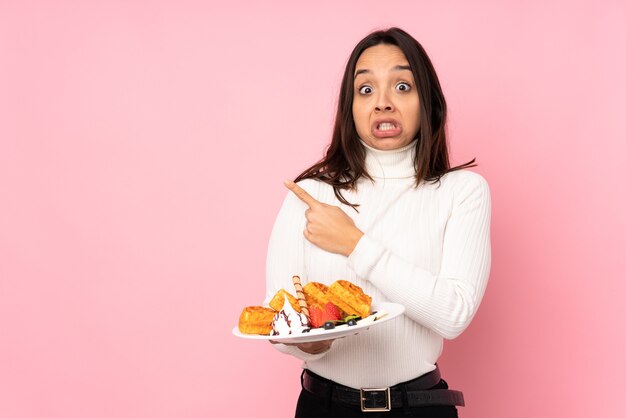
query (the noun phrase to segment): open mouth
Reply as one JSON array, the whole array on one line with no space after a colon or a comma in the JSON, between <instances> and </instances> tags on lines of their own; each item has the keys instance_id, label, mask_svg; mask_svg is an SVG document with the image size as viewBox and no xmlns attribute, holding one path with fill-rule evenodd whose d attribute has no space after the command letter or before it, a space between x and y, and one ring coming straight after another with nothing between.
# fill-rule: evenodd
<instances>
[{"instance_id":1,"label":"open mouth","mask_svg":"<svg viewBox=\"0 0 626 418\"><path fill-rule=\"evenodd\" d=\"M398 127L393 123L387 122L383 122L378 125L377 128L380 131L389 131L396 128Z\"/></svg>"},{"instance_id":2,"label":"open mouth","mask_svg":"<svg viewBox=\"0 0 626 418\"><path fill-rule=\"evenodd\" d=\"M397 121L393 120L385 120L383 121L379 121L374 123L372 131L374 136L378 138L382 138L391 137L399 135L402 131L401 125Z\"/></svg>"}]
</instances>

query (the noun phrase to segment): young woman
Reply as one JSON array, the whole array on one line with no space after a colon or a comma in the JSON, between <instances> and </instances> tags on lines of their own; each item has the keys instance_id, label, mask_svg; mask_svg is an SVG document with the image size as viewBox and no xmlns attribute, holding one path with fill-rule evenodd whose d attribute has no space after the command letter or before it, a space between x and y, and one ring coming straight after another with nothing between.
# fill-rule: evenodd
<instances>
[{"instance_id":1,"label":"young woman","mask_svg":"<svg viewBox=\"0 0 626 418\"><path fill-rule=\"evenodd\" d=\"M463 405L462 393L448 389L447 383L441 379L436 363L442 351L443 340L456 338L470 323L477 310L485 290L490 268L490 193L484 177L467 170L473 162L450 168L445 132L446 103L433 66L422 46L402 29L393 28L370 34L357 44L348 61L343 78L332 140L325 157L286 185L290 189L276 220L269 243L267 266L267 300L281 288L290 288L292 275L329 285L337 279L349 280L359 286L377 302L396 302L406 307L403 316L353 336L335 340L295 345L275 344L276 349L304 360L301 391L295 417L345 417L372 416L368 409L390 409L380 416L457 417L457 405Z\"/></svg>"}]
</instances>

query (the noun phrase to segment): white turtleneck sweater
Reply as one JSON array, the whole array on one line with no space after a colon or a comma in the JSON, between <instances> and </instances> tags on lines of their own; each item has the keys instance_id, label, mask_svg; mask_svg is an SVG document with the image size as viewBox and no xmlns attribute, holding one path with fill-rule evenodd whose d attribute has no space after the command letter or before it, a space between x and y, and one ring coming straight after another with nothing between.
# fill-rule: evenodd
<instances>
[{"instance_id":1,"label":"white turtleneck sweater","mask_svg":"<svg viewBox=\"0 0 626 418\"><path fill-rule=\"evenodd\" d=\"M477 310L485 290L490 268L490 195L487 183L481 175L465 170L451 172L442 177L440 184L423 183L415 189L413 159L416 151L414 142L403 148L390 151L382 151L366 146L366 169L375 181L360 178L356 190L342 193L350 203L359 203L358 212L336 200L332 186L309 178L298 184L319 201L342 208L364 234L349 257L326 252L304 239L306 205L289 191L280 210L270 237L267 261L267 290L265 304L281 287L295 294L290 277L299 275L303 282L316 281L329 285L337 279L350 280L372 297L373 303L392 302L402 304L406 309L404 315L356 335L336 340L328 352L316 355L307 354L292 346L273 345L279 350L302 359L306 368L338 383L352 387L384 387L415 378L433 370L443 348L443 340L456 338L470 323Z\"/></svg>"}]
</instances>

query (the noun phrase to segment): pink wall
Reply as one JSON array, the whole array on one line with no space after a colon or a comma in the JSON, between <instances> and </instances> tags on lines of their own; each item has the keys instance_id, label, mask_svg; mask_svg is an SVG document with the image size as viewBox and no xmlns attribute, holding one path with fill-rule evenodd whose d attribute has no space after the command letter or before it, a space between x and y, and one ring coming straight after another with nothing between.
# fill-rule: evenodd
<instances>
[{"instance_id":1,"label":"pink wall","mask_svg":"<svg viewBox=\"0 0 626 418\"><path fill-rule=\"evenodd\" d=\"M209 3L199 1L5 2L0 3L0 416L16 418L57 417L189 417L230 416L226 406L237 405L241 416L286 417L292 414L298 390L299 362L275 352L268 344L231 337L241 307L263 301L265 244L284 192L281 182L317 159L328 140L342 68L353 45L372 29L394 25L403 27L423 43L433 58L449 101L451 143L456 164L478 156L478 170L491 183L493 206L493 264L490 284L479 314L465 335L447 343L441 363L449 382L465 391L468 403L461 417L623 417L619 400L626 389L623 256L625 227L624 174L626 86L626 4L622 1L478 2L389 2L360 0L301 6L285 1Z\"/></svg>"}]
</instances>

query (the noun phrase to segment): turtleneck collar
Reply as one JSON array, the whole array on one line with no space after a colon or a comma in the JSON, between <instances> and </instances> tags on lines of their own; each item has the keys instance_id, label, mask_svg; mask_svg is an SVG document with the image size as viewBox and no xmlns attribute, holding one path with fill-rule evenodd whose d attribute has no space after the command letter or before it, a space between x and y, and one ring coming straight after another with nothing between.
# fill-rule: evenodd
<instances>
[{"instance_id":1,"label":"turtleneck collar","mask_svg":"<svg viewBox=\"0 0 626 418\"><path fill-rule=\"evenodd\" d=\"M415 175L414 161L417 141L415 140L404 147L392 150L380 150L373 148L361 140L366 152L365 166L367 171L371 177L375 178L392 179L413 178Z\"/></svg>"}]
</instances>

